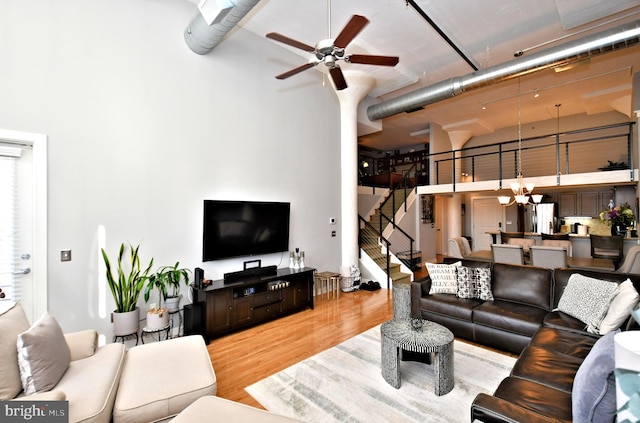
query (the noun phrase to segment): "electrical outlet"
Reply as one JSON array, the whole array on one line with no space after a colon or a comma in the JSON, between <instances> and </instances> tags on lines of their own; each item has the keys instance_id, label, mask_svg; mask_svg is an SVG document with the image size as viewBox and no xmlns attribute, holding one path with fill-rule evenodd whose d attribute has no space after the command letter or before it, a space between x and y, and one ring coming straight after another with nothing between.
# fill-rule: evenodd
<instances>
[{"instance_id":1,"label":"electrical outlet","mask_svg":"<svg viewBox=\"0 0 640 423\"><path fill-rule=\"evenodd\" d=\"M336 237L336 232L334 229L332 232L331 230L331 235L332 237Z\"/></svg>"},{"instance_id":2,"label":"electrical outlet","mask_svg":"<svg viewBox=\"0 0 640 423\"><path fill-rule=\"evenodd\" d=\"M60 260L63 262L67 261L71 261L71 250L69 249L67 250L61 250Z\"/></svg>"}]
</instances>

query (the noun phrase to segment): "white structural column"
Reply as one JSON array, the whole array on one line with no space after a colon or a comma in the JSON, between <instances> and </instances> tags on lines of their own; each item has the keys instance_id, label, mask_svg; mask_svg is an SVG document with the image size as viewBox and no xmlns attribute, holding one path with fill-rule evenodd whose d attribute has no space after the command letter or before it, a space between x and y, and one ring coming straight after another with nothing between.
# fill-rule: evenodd
<instances>
[{"instance_id":1,"label":"white structural column","mask_svg":"<svg viewBox=\"0 0 640 423\"><path fill-rule=\"evenodd\" d=\"M358 264L358 197L357 193L358 179L357 110L359 102L368 94L375 84L375 79L363 72L357 71L343 71L348 88L336 92L340 103L341 117L341 218L342 238L342 266L347 267Z\"/></svg>"},{"instance_id":2,"label":"white structural column","mask_svg":"<svg viewBox=\"0 0 640 423\"><path fill-rule=\"evenodd\" d=\"M454 193L449 199L447 203L447 234L448 238L459 237L462 235L462 216L461 212L462 208L462 194ZM449 131L448 134L451 144L453 150L460 150L466 142L471 138L472 134L470 131ZM462 166L461 161L456 161L456 171L453 177L457 184L461 181ZM460 153L456 153L456 158L459 157Z\"/></svg>"},{"instance_id":3,"label":"white structural column","mask_svg":"<svg viewBox=\"0 0 640 423\"><path fill-rule=\"evenodd\" d=\"M633 76L633 84L632 111L632 115L635 115L636 121L636 128L640 125L640 72L636 72ZM633 142L634 151L636 151L636 155L634 163L634 168L640 168L640 148L638 148L640 145L640 132L636 129L635 134L636 134L636 138ZM640 180L637 184L637 190L640 189Z\"/></svg>"}]
</instances>

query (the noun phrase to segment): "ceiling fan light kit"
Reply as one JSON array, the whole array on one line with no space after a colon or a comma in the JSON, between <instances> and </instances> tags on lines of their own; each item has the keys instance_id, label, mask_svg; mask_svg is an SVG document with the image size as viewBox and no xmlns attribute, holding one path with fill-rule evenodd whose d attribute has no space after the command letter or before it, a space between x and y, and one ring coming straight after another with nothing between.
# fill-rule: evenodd
<instances>
[{"instance_id":1,"label":"ceiling fan light kit","mask_svg":"<svg viewBox=\"0 0 640 423\"><path fill-rule=\"evenodd\" d=\"M370 21L363 16L355 14L335 39L325 39L321 40L313 47L278 33L273 32L266 34L266 37L271 39L305 51L310 52L314 55L317 60L295 68L276 76L277 79L285 79L313 67L322 62L328 69L337 90L342 90L348 87L346 81L338 63L339 60L355 64L364 64L384 66L395 66L399 61L399 57L387 56L369 55L357 54L345 56L345 48L362 30Z\"/></svg>"}]
</instances>

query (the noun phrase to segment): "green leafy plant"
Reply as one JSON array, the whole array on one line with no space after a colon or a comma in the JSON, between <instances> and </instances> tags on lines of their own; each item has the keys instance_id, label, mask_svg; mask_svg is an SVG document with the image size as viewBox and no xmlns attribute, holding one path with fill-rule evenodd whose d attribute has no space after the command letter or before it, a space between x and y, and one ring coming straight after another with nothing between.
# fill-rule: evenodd
<instances>
[{"instance_id":1,"label":"green leafy plant","mask_svg":"<svg viewBox=\"0 0 640 423\"><path fill-rule=\"evenodd\" d=\"M179 262L176 262L174 266L164 266L159 268L154 274L150 276L146 286L144 295L145 301L149 301L150 293L154 288L158 290L159 296L161 301L165 300L169 297L175 297L179 295L181 281L184 281L185 286L188 286L189 282L189 274L190 270L185 268L179 268Z\"/></svg>"},{"instance_id":2,"label":"green leafy plant","mask_svg":"<svg viewBox=\"0 0 640 423\"><path fill-rule=\"evenodd\" d=\"M124 258L125 252L125 245L123 242L119 249L117 260L117 275L114 275L110 261L105 250L101 249L102 256L106 266L106 275L107 281L116 305L116 312L121 313L135 311L138 299L146 281L149 277L148 275L153 263L153 258L147 267L143 271L141 267L139 253L139 245L134 248L130 243L129 246L129 262L125 268Z\"/></svg>"}]
</instances>

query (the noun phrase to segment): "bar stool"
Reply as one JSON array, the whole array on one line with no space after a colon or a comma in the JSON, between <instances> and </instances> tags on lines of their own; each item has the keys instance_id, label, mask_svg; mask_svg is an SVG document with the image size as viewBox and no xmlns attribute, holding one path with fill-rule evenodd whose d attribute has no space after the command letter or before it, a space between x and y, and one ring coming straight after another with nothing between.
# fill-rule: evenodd
<instances>
[{"instance_id":1,"label":"bar stool","mask_svg":"<svg viewBox=\"0 0 640 423\"><path fill-rule=\"evenodd\" d=\"M624 237L620 236L601 236L592 234L590 235L591 249L591 256L594 258L605 258L612 259L616 268L618 267L623 258L623 245Z\"/></svg>"}]
</instances>

